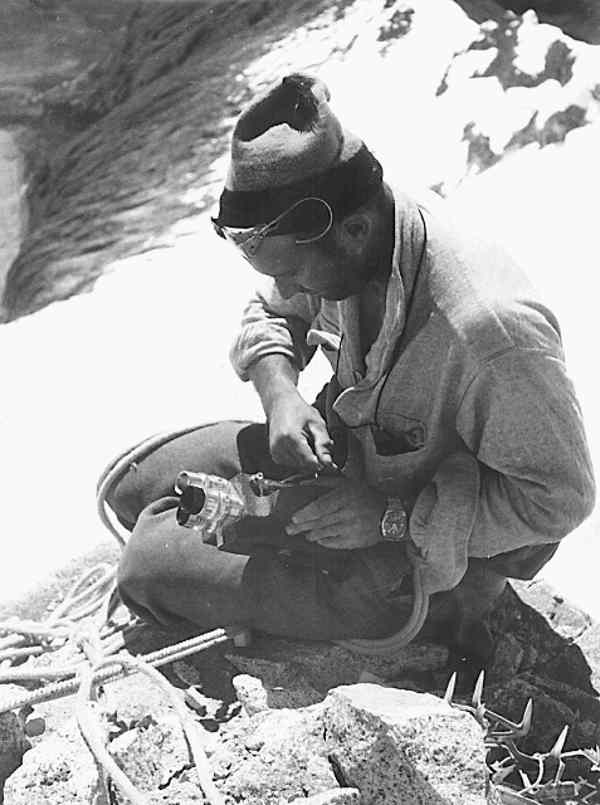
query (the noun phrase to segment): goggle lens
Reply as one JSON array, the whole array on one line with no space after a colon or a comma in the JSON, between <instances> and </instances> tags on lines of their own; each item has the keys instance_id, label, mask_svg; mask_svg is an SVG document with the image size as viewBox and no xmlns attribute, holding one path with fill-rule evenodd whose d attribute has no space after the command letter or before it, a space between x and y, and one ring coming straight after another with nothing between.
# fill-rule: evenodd
<instances>
[{"instance_id":1,"label":"goggle lens","mask_svg":"<svg viewBox=\"0 0 600 805\"><path fill-rule=\"evenodd\" d=\"M333 211L330 205L324 200L317 197L308 197L297 202L270 222L256 227L241 229L236 229L220 225L216 219L212 218L213 227L219 237L227 239L244 252L245 256L251 256L256 252L264 238L290 234L294 234L296 243L300 245L317 241L323 238L329 231L333 224Z\"/></svg>"}]
</instances>

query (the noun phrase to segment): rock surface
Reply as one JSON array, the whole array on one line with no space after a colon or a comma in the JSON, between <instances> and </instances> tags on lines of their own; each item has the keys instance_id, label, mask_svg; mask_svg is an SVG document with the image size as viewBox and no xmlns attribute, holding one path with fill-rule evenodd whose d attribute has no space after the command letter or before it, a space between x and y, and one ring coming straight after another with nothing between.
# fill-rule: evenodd
<instances>
[{"instance_id":1,"label":"rock surface","mask_svg":"<svg viewBox=\"0 0 600 805\"><path fill-rule=\"evenodd\" d=\"M75 725L56 731L51 740L44 740L24 755L23 764L5 783L5 804L10 805L80 805L94 803L98 788L98 776L96 766L83 741L76 730Z\"/></svg>"},{"instance_id":2,"label":"rock surface","mask_svg":"<svg viewBox=\"0 0 600 805\"><path fill-rule=\"evenodd\" d=\"M362 684L334 689L321 704L295 710L266 710L226 723L219 746L210 751L210 763L216 783L228 800L268 804L302 800L318 805L354 802L434 805L450 800L471 805L486 802L487 775L481 729L470 715L450 707L434 696ZM137 789L166 803L203 802L177 720L162 706L112 737L109 747L112 755ZM83 750L72 719L52 740L46 740L29 752L22 767L8 781L6 790L9 803L83 803L92 801L98 786L91 756ZM114 802L126 802L119 793L113 793ZM120 718L111 722L115 731Z\"/></svg>"},{"instance_id":3,"label":"rock surface","mask_svg":"<svg viewBox=\"0 0 600 805\"><path fill-rule=\"evenodd\" d=\"M487 774L481 728L469 714L452 708L440 699L430 695L365 684L335 689L325 701L323 720L329 754L343 780L359 789L366 803L403 803L407 805L440 805L445 802L459 802L465 805L478 805L487 801Z\"/></svg>"},{"instance_id":4,"label":"rock surface","mask_svg":"<svg viewBox=\"0 0 600 805\"><path fill-rule=\"evenodd\" d=\"M163 671L189 705L218 787L235 801L278 803L317 796L315 803L340 802L425 803L494 801L497 795L486 791L485 755L481 727L469 713L447 706L441 699L452 671L459 673L454 703L470 702L474 678L480 672L435 643L417 641L391 661L357 656L338 646L255 635L254 644L242 650L219 649L186 658ZM519 583L519 595L509 588L493 612L492 623L497 649L486 675L483 697L486 708L518 723L529 699L533 699L533 718L530 733L517 743L522 752L548 752L565 725L569 726L566 749L592 748L600 742L600 699L592 681L599 675L597 625L541 582ZM198 782L171 705L164 701L159 689L137 677L107 685L101 701L113 755L141 789L160 794L164 803L194 802L198 796ZM37 706L32 717L43 717L48 726L45 736L31 738L34 748L25 753L23 766L10 776L6 785L8 803L86 803L94 790L95 768L72 719L72 701ZM131 638L130 651L141 654L172 641L166 633L146 629ZM570 781L590 774L590 763L570 761L565 776ZM361 799L354 793L339 788L358 789Z\"/></svg>"},{"instance_id":5,"label":"rock surface","mask_svg":"<svg viewBox=\"0 0 600 805\"><path fill-rule=\"evenodd\" d=\"M367 0L344 1L332 9L322 0L295 0L284 9L261 0L223 0L208 4L184 3L140 4L109 57L71 82L50 88L36 101L42 131L35 143L36 159L29 191L30 231L7 278L3 301L6 322L87 289L119 257L172 242L174 231L195 231L199 214L213 204L224 175L223 158L234 119L248 98L287 71L305 69L320 72L330 81L341 112L353 127L356 108L350 85L362 77L365 52L369 52L380 93L364 99L367 105L397 89L394 76L410 70L414 90L402 97L404 153L399 154L395 137L368 128L377 116L366 107L360 120L361 132L390 165L396 161L405 175L419 174L419 179L449 195L465 177L483 170L518 149L561 142L570 131L588 124L598 116L598 55L593 47L572 40L554 26L539 24L533 11L519 16L488 0L463 5L472 18L460 17L453 0L444 0L434 9L424 0L407 5L394 0L376 7ZM444 26L445 40L441 44L434 35L436 24ZM430 147L423 150L423 127L429 131ZM44 137L50 148L44 155ZM445 119L443 130L435 121Z\"/></svg>"},{"instance_id":6,"label":"rock surface","mask_svg":"<svg viewBox=\"0 0 600 805\"><path fill-rule=\"evenodd\" d=\"M4 782L21 764L25 752L31 747L26 735L25 726L26 714L22 712L11 712L0 714L0 803L4 802ZM22 693L22 689L14 685L1 685L0 690L0 705L5 704Z\"/></svg>"}]
</instances>

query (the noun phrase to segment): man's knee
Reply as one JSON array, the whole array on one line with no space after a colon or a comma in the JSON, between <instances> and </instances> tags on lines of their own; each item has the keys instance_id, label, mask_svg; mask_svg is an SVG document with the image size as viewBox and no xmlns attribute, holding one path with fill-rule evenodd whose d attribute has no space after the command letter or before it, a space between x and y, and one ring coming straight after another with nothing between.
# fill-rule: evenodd
<instances>
[{"instance_id":1,"label":"man's knee","mask_svg":"<svg viewBox=\"0 0 600 805\"><path fill-rule=\"evenodd\" d=\"M140 513L144 506L136 481L134 468L130 468L125 475L119 478L109 490L105 499L121 524L130 531L134 528Z\"/></svg>"},{"instance_id":2,"label":"man's knee","mask_svg":"<svg viewBox=\"0 0 600 805\"><path fill-rule=\"evenodd\" d=\"M183 561L179 554L178 547L179 540L173 532L175 522L174 511L178 503L177 497L164 497L149 504L139 514L135 527L123 550L117 573L117 584L122 600L136 612L141 607L151 612L156 616L156 609L162 609L167 588L172 584L172 579L178 577Z\"/></svg>"},{"instance_id":3,"label":"man's knee","mask_svg":"<svg viewBox=\"0 0 600 805\"><path fill-rule=\"evenodd\" d=\"M147 571L147 567L141 551L132 548L130 539L124 550L117 571L117 586L120 597L127 606L135 608L135 604L145 606L145 592L148 588L150 583L150 575Z\"/></svg>"},{"instance_id":4,"label":"man's knee","mask_svg":"<svg viewBox=\"0 0 600 805\"><path fill-rule=\"evenodd\" d=\"M124 548L117 571L117 585L120 596L124 603L136 612L141 608L147 610L151 608L151 597L157 593L160 585L161 561L164 556L164 550L161 552L151 534L147 534L144 529L136 528Z\"/></svg>"}]
</instances>

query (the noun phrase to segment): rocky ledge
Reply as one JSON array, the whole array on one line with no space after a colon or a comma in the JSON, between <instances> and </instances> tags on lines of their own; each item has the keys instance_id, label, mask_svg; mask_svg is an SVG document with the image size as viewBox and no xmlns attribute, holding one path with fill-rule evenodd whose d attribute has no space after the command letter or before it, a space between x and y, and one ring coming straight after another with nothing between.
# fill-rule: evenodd
<instances>
[{"instance_id":1,"label":"rocky ledge","mask_svg":"<svg viewBox=\"0 0 600 805\"><path fill-rule=\"evenodd\" d=\"M533 581L508 589L493 613L492 626L497 645L480 699L471 700L478 671L440 645L419 640L391 659L358 656L337 645L259 637L247 649L217 648L171 664L163 673L186 704L208 758L209 772L225 801L263 803L393 803L576 802L600 802L600 700L596 689L600 682L600 627L541 582ZM6 802L15 805L78 803L126 803L126 799L104 780L80 735L73 715L74 701L65 699L1 717L0 768L4 770ZM205 802L176 713L159 689L138 675L108 684L93 709L113 759L150 803ZM529 799L517 800L515 791L526 788L517 764L508 764L490 725L497 730L494 713L518 725L531 698L534 710L528 734L515 738L524 773L530 775ZM173 641L173 636L147 629L139 632L128 647L136 654ZM457 687L450 704L442 699L452 672L457 671ZM536 789L532 766L544 755L544 776ZM558 753L566 763L556 784ZM566 743L551 751L567 725Z\"/></svg>"}]
</instances>

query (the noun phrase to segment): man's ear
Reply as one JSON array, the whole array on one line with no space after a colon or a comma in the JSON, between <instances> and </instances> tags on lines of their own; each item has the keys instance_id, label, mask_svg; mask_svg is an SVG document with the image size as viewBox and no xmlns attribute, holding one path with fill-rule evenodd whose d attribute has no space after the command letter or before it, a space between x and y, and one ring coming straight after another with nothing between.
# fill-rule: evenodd
<instances>
[{"instance_id":1,"label":"man's ear","mask_svg":"<svg viewBox=\"0 0 600 805\"><path fill-rule=\"evenodd\" d=\"M354 251L360 251L368 241L371 231L373 223L370 217L364 213L356 213L350 215L343 219L340 229L342 239L346 247Z\"/></svg>"}]
</instances>

